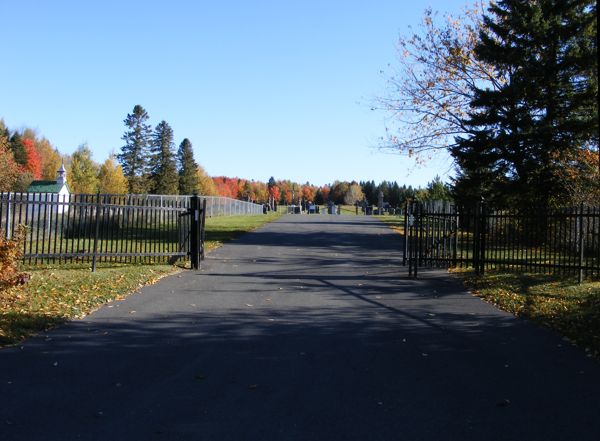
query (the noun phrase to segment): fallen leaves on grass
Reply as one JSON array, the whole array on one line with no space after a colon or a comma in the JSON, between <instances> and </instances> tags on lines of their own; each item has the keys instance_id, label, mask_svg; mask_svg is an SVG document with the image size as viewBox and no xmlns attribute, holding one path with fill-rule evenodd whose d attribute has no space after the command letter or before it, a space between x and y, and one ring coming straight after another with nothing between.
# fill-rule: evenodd
<instances>
[{"instance_id":1,"label":"fallen leaves on grass","mask_svg":"<svg viewBox=\"0 0 600 441\"><path fill-rule=\"evenodd\" d=\"M580 285L574 280L541 274L490 273L480 277L470 274L464 275L466 283L474 294L499 307L518 316L522 316L562 333L566 339L575 343L594 356L600 359L600 282L586 282Z\"/></svg>"}]
</instances>

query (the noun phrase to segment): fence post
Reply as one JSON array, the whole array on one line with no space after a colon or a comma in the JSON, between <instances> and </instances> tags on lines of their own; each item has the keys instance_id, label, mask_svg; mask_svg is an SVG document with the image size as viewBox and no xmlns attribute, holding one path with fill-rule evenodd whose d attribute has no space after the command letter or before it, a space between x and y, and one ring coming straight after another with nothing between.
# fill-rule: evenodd
<instances>
[{"instance_id":1,"label":"fence post","mask_svg":"<svg viewBox=\"0 0 600 441\"><path fill-rule=\"evenodd\" d=\"M418 267L420 263L421 253L421 226L422 204L413 202L411 205L411 213L413 217L412 226L409 226L410 236L409 264L409 275L416 279L418 275Z\"/></svg>"},{"instance_id":2,"label":"fence post","mask_svg":"<svg viewBox=\"0 0 600 441\"><path fill-rule=\"evenodd\" d=\"M459 210L458 206L454 205L455 206L451 206L450 211L454 211L454 221L451 217L451 222L450 229L454 228L452 244L453 249L452 251L453 255L452 264L455 269L457 266L458 245L459 225L460 210ZM452 238L452 231L451 236Z\"/></svg>"},{"instance_id":3,"label":"fence post","mask_svg":"<svg viewBox=\"0 0 600 441\"><path fill-rule=\"evenodd\" d=\"M206 198L204 198L202 204L201 226L200 236L201 240L201 260L205 260L205 232L206 210L206 206L207 202Z\"/></svg>"},{"instance_id":4,"label":"fence post","mask_svg":"<svg viewBox=\"0 0 600 441\"><path fill-rule=\"evenodd\" d=\"M480 249L479 256L480 268L477 274L484 275L485 271L486 236L487 216L487 207L485 203L480 204L480 210L479 214L480 218L480 229L479 227L480 235Z\"/></svg>"},{"instance_id":5,"label":"fence post","mask_svg":"<svg viewBox=\"0 0 600 441\"><path fill-rule=\"evenodd\" d=\"M578 238L577 236L578 244L579 255L578 262L578 282L580 285L583 281L584 275L583 265L584 257L584 227L583 223L584 213L584 204L582 203L579 210L578 217L577 227L578 231Z\"/></svg>"},{"instance_id":6,"label":"fence post","mask_svg":"<svg viewBox=\"0 0 600 441\"><path fill-rule=\"evenodd\" d=\"M409 228L408 223L408 201L405 202L404 219L404 245L403 262L403 266L406 266L408 247L408 236L409 238L408 231L409 233L408 228Z\"/></svg>"},{"instance_id":7,"label":"fence post","mask_svg":"<svg viewBox=\"0 0 600 441\"><path fill-rule=\"evenodd\" d=\"M95 218L95 224L94 243L93 247L92 266L92 272L96 272L97 252L98 239L99 231L99 223L100 215L99 217L100 207L100 192L97 195Z\"/></svg>"},{"instance_id":8,"label":"fence post","mask_svg":"<svg viewBox=\"0 0 600 441\"><path fill-rule=\"evenodd\" d=\"M480 264L479 260L480 246L480 228L481 224L480 219L480 215L481 207L480 202L477 202L474 207L473 212L473 225L474 229L473 240L473 266L478 276L480 273Z\"/></svg>"},{"instance_id":9,"label":"fence post","mask_svg":"<svg viewBox=\"0 0 600 441\"><path fill-rule=\"evenodd\" d=\"M7 195L7 201L6 218L5 237L6 241L10 239L10 226L11 208L10 210L11 198L12 192L8 192Z\"/></svg>"},{"instance_id":10,"label":"fence post","mask_svg":"<svg viewBox=\"0 0 600 441\"><path fill-rule=\"evenodd\" d=\"M190 254L191 268L197 270L200 266L200 234L199 236L200 231L199 226L200 226L199 207L199 198L197 193L195 192L190 200L190 238L191 242L190 249Z\"/></svg>"}]
</instances>

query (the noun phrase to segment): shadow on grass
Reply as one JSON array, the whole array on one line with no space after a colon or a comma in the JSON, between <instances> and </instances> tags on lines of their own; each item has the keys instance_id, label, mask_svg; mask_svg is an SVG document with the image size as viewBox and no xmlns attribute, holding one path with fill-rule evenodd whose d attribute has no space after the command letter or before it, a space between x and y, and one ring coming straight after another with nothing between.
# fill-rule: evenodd
<instances>
[{"instance_id":1,"label":"shadow on grass","mask_svg":"<svg viewBox=\"0 0 600 441\"><path fill-rule=\"evenodd\" d=\"M17 344L25 338L37 333L45 331L69 321L64 317L34 313L9 312L0 315L0 348Z\"/></svg>"},{"instance_id":2,"label":"shadow on grass","mask_svg":"<svg viewBox=\"0 0 600 441\"><path fill-rule=\"evenodd\" d=\"M479 295L505 310L528 319L559 332L600 359L600 282L589 282L579 285L575 278L533 273L522 273L488 272L485 276L479 277L469 274L466 279L468 285Z\"/></svg>"}]
</instances>

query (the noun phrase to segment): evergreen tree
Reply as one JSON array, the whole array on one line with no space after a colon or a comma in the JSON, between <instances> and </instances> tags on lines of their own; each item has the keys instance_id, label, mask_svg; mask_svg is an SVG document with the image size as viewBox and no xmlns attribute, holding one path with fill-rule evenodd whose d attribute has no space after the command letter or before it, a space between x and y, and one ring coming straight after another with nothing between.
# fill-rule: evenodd
<instances>
[{"instance_id":1,"label":"evergreen tree","mask_svg":"<svg viewBox=\"0 0 600 441\"><path fill-rule=\"evenodd\" d=\"M395 181L394 181L390 188L389 194L389 198L388 202L394 207L396 207L400 206L401 202L400 188L397 182Z\"/></svg>"},{"instance_id":2,"label":"evergreen tree","mask_svg":"<svg viewBox=\"0 0 600 441\"><path fill-rule=\"evenodd\" d=\"M20 165L24 167L27 165L28 159L27 151L24 144L23 145L23 140L21 136L17 131L10 137L9 146L10 144L10 150L12 151L15 162Z\"/></svg>"},{"instance_id":3,"label":"evergreen tree","mask_svg":"<svg viewBox=\"0 0 600 441\"><path fill-rule=\"evenodd\" d=\"M178 194L179 181L174 154L173 131L167 122L163 120L156 127L152 136L151 148L152 154L150 164L150 173L151 191L155 194Z\"/></svg>"},{"instance_id":4,"label":"evergreen tree","mask_svg":"<svg viewBox=\"0 0 600 441\"><path fill-rule=\"evenodd\" d=\"M525 2L518 0L501 0L490 6L475 52L479 60L493 66L507 81L495 90L474 88L469 117L465 121L465 126L470 128L471 135L461 139L451 150L460 171L455 187L459 197L478 199L482 197L489 201L502 204L507 194L524 205L534 203L545 206L565 192L563 180L558 178L560 167L581 149L597 148L598 143L597 84L596 14L594 2L587 0L542 0Z\"/></svg>"},{"instance_id":5,"label":"evergreen tree","mask_svg":"<svg viewBox=\"0 0 600 441\"><path fill-rule=\"evenodd\" d=\"M136 105L131 114L128 114L124 122L127 129L122 138L126 143L121 149L121 154L117 155L118 160L122 166L124 174L128 181L128 189L130 193L148 193L149 187L147 180L148 164L148 146L150 137L152 132L151 127L147 122L149 117L145 109L140 105Z\"/></svg>"},{"instance_id":6,"label":"evergreen tree","mask_svg":"<svg viewBox=\"0 0 600 441\"><path fill-rule=\"evenodd\" d=\"M199 190L199 182L198 165L195 160L194 157L192 145L189 139L185 138L179 146L177 156L179 168L179 193L185 195L190 195Z\"/></svg>"},{"instance_id":7,"label":"evergreen tree","mask_svg":"<svg viewBox=\"0 0 600 441\"><path fill-rule=\"evenodd\" d=\"M377 194L375 183L372 179L372 181L367 181L361 184L365 199L369 205L373 205L377 203Z\"/></svg>"},{"instance_id":8,"label":"evergreen tree","mask_svg":"<svg viewBox=\"0 0 600 441\"><path fill-rule=\"evenodd\" d=\"M438 175L427 185L428 199L434 201L448 201L452 200L450 189L448 187L441 179Z\"/></svg>"}]
</instances>

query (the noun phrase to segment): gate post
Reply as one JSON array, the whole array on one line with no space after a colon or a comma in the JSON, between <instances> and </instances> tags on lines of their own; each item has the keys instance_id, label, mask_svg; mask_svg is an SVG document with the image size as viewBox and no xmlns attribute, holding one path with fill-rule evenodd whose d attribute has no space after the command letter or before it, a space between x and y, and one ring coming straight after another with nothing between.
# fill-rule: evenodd
<instances>
[{"instance_id":1,"label":"gate post","mask_svg":"<svg viewBox=\"0 0 600 441\"><path fill-rule=\"evenodd\" d=\"M199 203L200 201L197 192L195 192L190 199L190 206L189 211L191 215L190 218L190 260L192 269L199 269L200 265L200 241L201 237L200 232L200 208Z\"/></svg>"},{"instance_id":2,"label":"gate post","mask_svg":"<svg viewBox=\"0 0 600 441\"><path fill-rule=\"evenodd\" d=\"M480 214L480 250L479 254L480 268L477 272L481 275L484 275L485 271L485 258L486 250L487 216L488 218L487 206L484 202L481 205L479 216Z\"/></svg>"},{"instance_id":3,"label":"gate post","mask_svg":"<svg viewBox=\"0 0 600 441\"><path fill-rule=\"evenodd\" d=\"M480 238L480 211L481 207L479 201L474 205L472 217L473 221L473 233L472 264L475 271L478 276L480 269L479 264Z\"/></svg>"},{"instance_id":4,"label":"gate post","mask_svg":"<svg viewBox=\"0 0 600 441\"><path fill-rule=\"evenodd\" d=\"M409 248L408 244L409 232L408 218L409 214L409 203L407 200L405 204L404 215L404 245L403 262L403 266L406 266L407 259L407 255ZM365 210L365 215L366 213L366 208Z\"/></svg>"},{"instance_id":5,"label":"gate post","mask_svg":"<svg viewBox=\"0 0 600 441\"><path fill-rule=\"evenodd\" d=\"M206 213L206 207L207 201L205 197L202 202L201 214L200 219L201 219L200 232L200 259L203 260L205 259L205 247Z\"/></svg>"},{"instance_id":6,"label":"gate post","mask_svg":"<svg viewBox=\"0 0 600 441\"><path fill-rule=\"evenodd\" d=\"M577 228L577 234L578 257L578 284L582 284L584 277L584 270L583 268L585 252L584 243L584 205L585 204L581 203L578 211ZM589 215L589 208L588 213Z\"/></svg>"}]
</instances>

